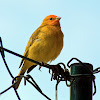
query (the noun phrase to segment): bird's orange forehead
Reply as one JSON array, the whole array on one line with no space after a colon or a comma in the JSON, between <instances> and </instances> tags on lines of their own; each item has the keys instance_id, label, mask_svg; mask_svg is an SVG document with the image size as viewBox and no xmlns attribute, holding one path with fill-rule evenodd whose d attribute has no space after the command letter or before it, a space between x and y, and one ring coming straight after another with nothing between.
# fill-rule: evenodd
<instances>
[{"instance_id":1,"label":"bird's orange forehead","mask_svg":"<svg viewBox=\"0 0 100 100\"><path fill-rule=\"evenodd\" d=\"M49 15L45 17L44 20L47 20L51 18L54 19L59 16L53 15Z\"/></svg>"},{"instance_id":2,"label":"bird's orange forehead","mask_svg":"<svg viewBox=\"0 0 100 100\"><path fill-rule=\"evenodd\" d=\"M50 18L56 18L58 16L54 15L50 15L46 17L47 19Z\"/></svg>"}]
</instances>

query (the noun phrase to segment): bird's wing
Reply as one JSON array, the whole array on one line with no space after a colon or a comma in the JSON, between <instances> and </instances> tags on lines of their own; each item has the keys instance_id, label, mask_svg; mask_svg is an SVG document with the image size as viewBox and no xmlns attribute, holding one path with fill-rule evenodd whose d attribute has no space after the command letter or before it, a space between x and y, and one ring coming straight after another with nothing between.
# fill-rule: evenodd
<instances>
[{"instance_id":1,"label":"bird's wing","mask_svg":"<svg viewBox=\"0 0 100 100\"><path fill-rule=\"evenodd\" d=\"M27 57L28 56L28 52L31 45L33 44L34 40L36 40L38 35L40 32L40 26L31 36L28 42L23 56ZM19 68L23 65L25 60L22 58Z\"/></svg>"}]
</instances>

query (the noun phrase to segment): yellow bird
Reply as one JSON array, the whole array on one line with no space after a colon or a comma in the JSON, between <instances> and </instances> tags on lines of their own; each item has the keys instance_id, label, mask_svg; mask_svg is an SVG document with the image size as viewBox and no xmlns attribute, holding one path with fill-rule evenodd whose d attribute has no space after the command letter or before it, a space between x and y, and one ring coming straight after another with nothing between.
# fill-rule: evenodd
<instances>
[{"instance_id":1,"label":"yellow bird","mask_svg":"<svg viewBox=\"0 0 100 100\"><path fill-rule=\"evenodd\" d=\"M55 60L60 53L63 47L63 34L61 30L60 24L59 20L60 22L61 17L59 17L55 15L50 15L46 17L45 18L40 26L31 36L26 47L25 51L23 56L25 56L29 58L37 61L46 63L50 61ZM21 62L20 66L18 67L22 67L18 75L18 76L21 75L25 75L23 74L27 71L26 70L30 71L31 70L31 66L35 66L38 64L34 63L33 63L27 60L22 59ZM18 88L22 78L17 78L17 83L15 85L15 89L17 89Z\"/></svg>"}]
</instances>

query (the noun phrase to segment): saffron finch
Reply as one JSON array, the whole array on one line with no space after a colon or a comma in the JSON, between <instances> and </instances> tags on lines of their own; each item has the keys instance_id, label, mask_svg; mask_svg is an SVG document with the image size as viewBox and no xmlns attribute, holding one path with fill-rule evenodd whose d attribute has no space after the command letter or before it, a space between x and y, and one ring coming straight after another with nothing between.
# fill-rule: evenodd
<instances>
[{"instance_id":1,"label":"saffron finch","mask_svg":"<svg viewBox=\"0 0 100 100\"><path fill-rule=\"evenodd\" d=\"M47 63L48 62L52 62L50 61L55 60L60 53L63 47L63 34L61 30L60 24L59 20L60 22L61 17L59 17L55 15L50 15L46 17L45 18L39 28L37 28L37 29L31 36L26 47L25 51L23 56L25 56L31 59L41 62ZM31 66L35 66L38 64L29 61L27 60L22 59L21 62L20 67L22 67L18 75L18 76L21 75L25 75L23 74L27 71L25 70L31 70ZM18 88L22 78L17 78L17 83L16 83L14 88L16 89Z\"/></svg>"}]
</instances>

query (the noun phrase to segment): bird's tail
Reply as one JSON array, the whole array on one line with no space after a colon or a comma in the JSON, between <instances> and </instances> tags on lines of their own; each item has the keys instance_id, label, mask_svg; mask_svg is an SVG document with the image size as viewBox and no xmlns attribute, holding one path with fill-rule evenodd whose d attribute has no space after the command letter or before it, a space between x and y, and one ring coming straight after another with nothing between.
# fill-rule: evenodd
<instances>
[{"instance_id":1,"label":"bird's tail","mask_svg":"<svg viewBox=\"0 0 100 100\"><path fill-rule=\"evenodd\" d=\"M18 77L20 78L17 78L15 82L17 81L17 82L14 86L15 89L19 89L18 88L22 79L22 77ZM24 75L24 74L26 70L23 70L23 66L21 70L18 75L18 76L23 75Z\"/></svg>"},{"instance_id":2,"label":"bird's tail","mask_svg":"<svg viewBox=\"0 0 100 100\"><path fill-rule=\"evenodd\" d=\"M25 74L23 73L25 73L27 69L29 69L28 72L29 72L33 69L29 67L31 66L35 63L29 61L25 61L18 75L18 76L23 75ZM22 79L22 77L18 77L20 78L17 78L15 82L17 81L17 82L14 86L15 89L19 89L18 88ZM37 65L33 66L34 69L35 66Z\"/></svg>"}]
</instances>

